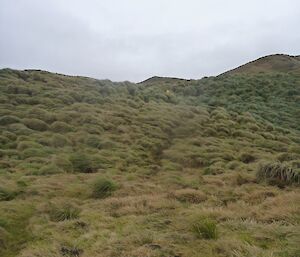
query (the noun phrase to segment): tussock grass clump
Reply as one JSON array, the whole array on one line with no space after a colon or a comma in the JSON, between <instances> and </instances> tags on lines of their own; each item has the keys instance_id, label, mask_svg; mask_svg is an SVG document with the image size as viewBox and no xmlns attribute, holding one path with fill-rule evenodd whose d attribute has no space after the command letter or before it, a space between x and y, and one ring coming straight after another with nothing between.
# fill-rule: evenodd
<instances>
[{"instance_id":1,"label":"tussock grass clump","mask_svg":"<svg viewBox=\"0 0 300 257\"><path fill-rule=\"evenodd\" d=\"M65 136L57 133L58 134L54 134L51 138L51 145L54 147L63 147L67 145L70 145L71 143Z\"/></svg>"},{"instance_id":2,"label":"tussock grass clump","mask_svg":"<svg viewBox=\"0 0 300 257\"><path fill-rule=\"evenodd\" d=\"M99 178L94 182L93 186L92 191L93 189L92 196L95 198L101 198L99 199L105 198L111 195L113 191L115 191L117 187L115 183L112 180L104 178Z\"/></svg>"},{"instance_id":3,"label":"tussock grass clump","mask_svg":"<svg viewBox=\"0 0 300 257\"><path fill-rule=\"evenodd\" d=\"M67 157L63 156L55 156L53 159L53 163L60 169L65 172L72 172L73 170L73 166L72 164Z\"/></svg>"},{"instance_id":4,"label":"tussock grass clump","mask_svg":"<svg viewBox=\"0 0 300 257\"><path fill-rule=\"evenodd\" d=\"M92 136L88 136L85 140L85 144L89 146L90 147L97 148L101 148L99 147L100 145L100 137L93 135Z\"/></svg>"},{"instance_id":5,"label":"tussock grass clump","mask_svg":"<svg viewBox=\"0 0 300 257\"><path fill-rule=\"evenodd\" d=\"M21 121L29 128L33 130L42 131L46 131L48 128L48 124L43 121L38 119L32 118L26 118Z\"/></svg>"},{"instance_id":6,"label":"tussock grass clump","mask_svg":"<svg viewBox=\"0 0 300 257\"><path fill-rule=\"evenodd\" d=\"M5 249L7 247L7 243L9 235L9 234L5 229L0 226L0 247L1 249Z\"/></svg>"},{"instance_id":7,"label":"tussock grass clump","mask_svg":"<svg viewBox=\"0 0 300 257\"><path fill-rule=\"evenodd\" d=\"M72 154L69 159L73 166L73 170L76 172L91 173L93 172L93 169L92 164L90 160L87 155L83 153L78 152L73 154Z\"/></svg>"},{"instance_id":8,"label":"tussock grass clump","mask_svg":"<svg viewBox=\"0 0 300 257\"><path fill-rule=\"evenodd\" d=\"M182 202L196 204L198 204L206 200L207 200L207 196L202 192L198 190L192 189L181 189L183 190L178 190L169 194L169 197L174 198L179 201Z\"/></svg>"},{"instance_id":9,"label":"tussock grass clump","mask_svg":"<svg viewBox=\"0 0 300 257\"><path fill-rule=\"evenodd\" d=\"M18 151L24 151L25 149L32 148L40 148L43 146L38 143L31 141L22 141L18 143L17 148Z\"/></svg>"},{"instance_id":10,"label":"tussock grass clump","mask_svg":"<svg viewBox=\"0 0 300 257\"><path fill-rule=\"evenodd\" d=\"M20 122L20 119L18 117L11 115L7 115L0 117L0 125L7 125Z\"/></svg>"},{"instance_id":11,"label":"tussock grass clump","mask_svg":"<svg viewBox=\"0 0 300 257\"><path fill-rule=\"evenodd\" d=\"M60 250L60 251L62 255L62 256L71 257L79 257L83 252L83 250L78 248L75 246L62 246Z\"/></svg>"},{"instance_id":12,"label":"tussock grass clump","mask_svg":"<svg viewBox=\"0 0 300 257\"><path fill-rule=\"evenodd\" d=\"M61 206L54 207L50 210L49 214L51 221L59 222L63 221L76 219L79 218L80 210L79 208L75 207L70 204L65 204Z\"/></svg>"},{"instance_id":13,"label":"tussock grass clump","mask_svg":"<svg viewBox=\"0 0 300 257\"><path fill-rule=\"evenodd\" d=\"M0 144L3 145L4 145L9 142L9 138L8 138L4 136L0 136Z\"/></svg>"},{"instance_id":14,"label":"tussock grass clump","mask_svg":"<svg viewBox=\"0 0 300 257\"><path fill-rule=\"evenodd\" d=\"M247 164L255 161L256 159L257 158L253 155L249 153L243 153L239 156L239 160L242 162Z\"/></svg>"},{"instance_id":15,"label":"tussock grass clump","mask_svg":"<svg viewBox=\"0 0 300 257\"><path fill-rule=\"evenodd\" d=\"M25 159L33 157L44 157L48 156L49 153L43 149L41 148L29 148L25 149L21 154L21 156L24 160Z\"/></svg>"},{"instance_id":16,"label":"tussock grass clump","mask_svg":"<svg viewBox=\"0 0 300 257\"><path fill-rule=\"evenodd\" d=\"M192 230L198 238L211 239L217 239L218 237L217 222L209 218L199 218L193 222L192 226Z\"/></svg>"},{"instance_id":17,"label":"tussock grass clump","mask_svg":"<svg viewBox=\"0 0 300 257\"><path fill-rule=\"evenodd\" d=\"M50 127L52 131L59 133L63 133L68 132L73 130L73 128L71 126L64 122L58 121L54 121L56 122L52 123Z\"/></svg>"},{"instance_id":18,"label":"tussock grass clump","mask_svg":"<svg viewBox=\"0 0 300 257\"><path fill-rule=\"evenodd\" d=\"M18 192L10 191L6 189L2 188L0 188L0 201L9 201L14 199L18 194Z\"/></svg>"},{"instance_id":19,"label":"tussock grass clump","mask_svg":"<svg viewBox=\"0 0 300 257\"><path fill-rule=\"evenodd\" d=\"M260 165L256 175L258 181L265 181L269 183L269 184L281 186L291 184L300 184L300 172L287 165L282 163L265 163L267 164Z\"/></svg>"},{"instance_id":20,"label":"tussock grass clump","mask_svg":"<svg viewBox=\"0 0 300 257\"><path fill-rule=\"evenodd\" d=\"M39 173L39 175L48 175L60 173L62 172L62 170L54 164L50 164L46 165L40 168Z\"/></svg>"}]
</instances>

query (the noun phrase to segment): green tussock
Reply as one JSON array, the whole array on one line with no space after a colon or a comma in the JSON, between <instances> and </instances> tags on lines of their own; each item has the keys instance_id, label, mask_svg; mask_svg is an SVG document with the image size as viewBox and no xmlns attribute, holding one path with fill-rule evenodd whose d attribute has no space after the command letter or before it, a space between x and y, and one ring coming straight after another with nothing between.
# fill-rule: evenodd
<instances>
[{"instance_id":1,"label":"green tussock","mask_svg":"<svg viewBox=\"0 0 300 257\"><path fill-rule=\"evenodd\" d=\"M92 189L92 196L95 198L105 198L111 195L113 191L117 190L116 189L116 184L112 181L108 179L102 178L98 178L94 183Z\"/></svg>"},{"instance_id":2,"label":"green tussock","mask_svg":"<svg viewBox=\"0 0 300 257\"><path fill-rule=\"evenodd\" d=\"M217 239L218 237L217 223L213 220L206 218L199 218L198 220L194 221L194 223L192 225L192 229L196 236L200 238L209 239Z\"/></svg>"}]
</instances>

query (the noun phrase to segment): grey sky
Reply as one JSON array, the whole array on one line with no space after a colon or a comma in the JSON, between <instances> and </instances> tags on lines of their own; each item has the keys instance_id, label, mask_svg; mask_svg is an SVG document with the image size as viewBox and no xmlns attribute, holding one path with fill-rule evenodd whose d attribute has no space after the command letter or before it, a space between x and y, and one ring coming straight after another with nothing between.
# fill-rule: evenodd
<instances>
[{"instance_id":1,"label":"grey sky","mask_svg":"<svg viewBox=\"0 0 300 257\"><path fill-rule=\"evenodd\" d=\"M300 0L157 0L21 0L0 0L0 68L8 67L19 69L41 69L68 74L89 76L102 79L140 81L154 75L190 78L200 78L207 75L215 75L229 69L261 56L274 53L284 53L294 55L300 55Z\"/></svg>"}]
</instances>

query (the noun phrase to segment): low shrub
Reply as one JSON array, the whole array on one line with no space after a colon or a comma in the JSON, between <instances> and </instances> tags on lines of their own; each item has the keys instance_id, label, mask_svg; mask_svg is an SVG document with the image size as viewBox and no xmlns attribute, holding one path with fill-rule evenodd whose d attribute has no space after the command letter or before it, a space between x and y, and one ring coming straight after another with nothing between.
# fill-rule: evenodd
<instances>
[{"instance_id":1,"label":"low shrub","mask_svg":"<svg viewBox=\"0 0 300 257\"><path fill-rule=\"evenodd\" d=\"M112 180L104 178L101 178L97 179L93 185L92 191L93 189L92 196L95 198L101 198L99 199L105 198L111 195L113 191L117 190L116 189L116 185Z\"/></svg>"},{"instance_id":2,"label":"low shrub","mask_svg":"<svg viewBox=\"0 0 300 257\"><path fill-rule=\"evenodd\" d=\"M76 219L79 218L80 210L79 208L75 207L70 204L64 204L63 206L59 206L55 207L52 208L49 213L50 219L52 221L59 222L63 221Z\"/></svg>"},{"instance_id":3,"label":"low shrub","mask_svg":"<svg viewBox=\"0 0 300 257\"><path fill-rule=\"evenodd\" d=\"M260 165L260 166L256 174L257 179L260 183L260 181L265 181L270 184L280 186L282 186L290 184L300 184L300 172L297 170L285 164L281 163L265 163L267 164Z\"/></svg>"},{"instance_id":4,"label":"low shrub","mask_svg":"<svg viewBox=\"0 0 300 257\"><path fill-rule=\"evenodd\" d=\"M192 230L198 238L211 239L217 239L218 237L217 222L209 218L199 218L193 222L192 226Z\"/></svg>"}]
</instances>

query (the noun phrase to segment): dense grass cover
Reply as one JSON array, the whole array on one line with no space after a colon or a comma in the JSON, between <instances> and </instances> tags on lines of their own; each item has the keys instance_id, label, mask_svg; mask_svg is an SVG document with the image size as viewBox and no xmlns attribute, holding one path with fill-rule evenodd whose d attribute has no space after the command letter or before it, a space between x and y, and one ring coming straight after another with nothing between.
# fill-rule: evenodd
<instances>
[{"instance_id":1,"label":"dense grass cover","mask_svg":"<svg viewBox=\"0 0 300 257\"><path fill-rule=\"evenodd\" d=\"M300 76L296 73L279 73L229 74L189 81L184 80L155 78L138 84L128 82L116 83L80 77L72 77L40 71L20 71L5 69L0 72L0 256L7 257L17 256L22 257L97 256L102 257L125 256L131 257L152 256L182 257L203 256L207 257L262 256L295 257L299 252L299 217L300 118L299 114ZM278 183L264 183L275 176Z\"/></svg>"}]
</instances>

